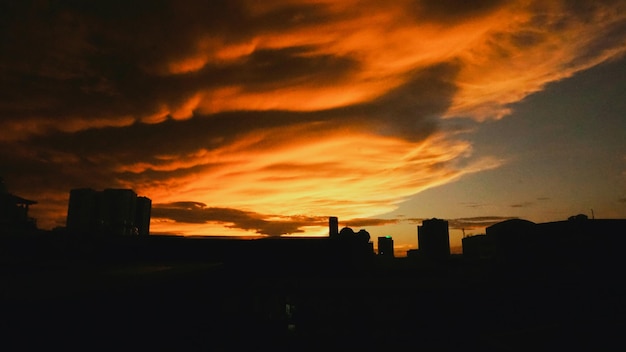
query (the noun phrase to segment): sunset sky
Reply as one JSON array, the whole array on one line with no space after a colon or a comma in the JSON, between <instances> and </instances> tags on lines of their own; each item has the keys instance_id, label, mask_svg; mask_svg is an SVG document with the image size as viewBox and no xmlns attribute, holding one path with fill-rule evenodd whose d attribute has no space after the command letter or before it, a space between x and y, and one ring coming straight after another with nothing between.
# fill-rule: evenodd
<instances>
[{"instance_id":1,"label":"sunset sky","mask_svg":"<svg viewBox=\"0 0 626 352\"><path fill-rule=\"evenodd\" d=\"M257 1L41 1L2 2L0 8L0 173L11 193L39 202L30 211L44 230L64 225L70 188L129 188L153 200L152 232L191 235L328 235L328 216L339 216L340 225L367 229L373 238L392 234L399 254L417 246L416 226L429 217L449 219L452 246L459 247L462 234L482 233L487 225L516 216L537 222L561 220L580 213L599 218L626 218L626 1L381 1L279 0Z\"/></svg>"}]
</instances>

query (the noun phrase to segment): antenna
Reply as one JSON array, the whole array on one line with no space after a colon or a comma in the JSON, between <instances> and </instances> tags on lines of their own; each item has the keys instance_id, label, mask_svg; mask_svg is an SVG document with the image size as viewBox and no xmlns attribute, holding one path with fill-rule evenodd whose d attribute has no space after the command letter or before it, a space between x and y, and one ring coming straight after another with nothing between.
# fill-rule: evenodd
<instances>
[{"instance_id":1,"label":"antenna","mask_svg":"<svg viewBox=\"0 0 626 352\"><path fill-rule=\"evenodd\" d=\"M592 208L591 207L591 211L592 219L595 219L594 212Z\"/></svg>"},{"instance_id":2,"label":"antenna","mask_svg":"<svg viewBox=\"0 0 626 352\"><path fill-rule=\"evenodd\" d=\"M465 233L465 229L463 228L462 227L463 238L467 237L466 236Z\"/></svg>"}]
</instances>

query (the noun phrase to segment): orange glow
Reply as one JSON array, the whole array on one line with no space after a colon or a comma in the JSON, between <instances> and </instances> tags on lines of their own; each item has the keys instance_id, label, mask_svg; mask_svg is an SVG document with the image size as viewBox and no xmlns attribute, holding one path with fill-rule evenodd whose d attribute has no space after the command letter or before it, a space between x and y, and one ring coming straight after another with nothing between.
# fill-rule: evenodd
<instances>
[{"instance_id":1,"label":"orange glow","mask_svg":"<svg viewBox=\"0 0 626 352\"><path fill-rule=\"evenodd\" d=\"M0 122L0 143L85 130L165 126L160 124L218 120L213 114L232 112L294 113L290 123L272 121L268 128L241 128L227 137L211 135L210 144L201 139L183 152L174 149L155 156L144 150L133 161L110 154L83 155L80 151L51 153L43 157L31 150L15 151L46 166L57 164L77 165L86 160L91 165L107 164L106 177L151 198L155 204L182 201L202 202L211 207L238 209L268 215L333 215L344 219L365 218L388 213L406 199L429 188L451 182L466 174L497 167L506 161L472 156L471 145L441 125L441 118L464 117L479 121L502 118L511 112L511 105L555 82L626 53L626 40L598 51L593 45L626 20L626 4L590 13L589 18L572 16L562 1L513 1L470 14L439 13L418 2L406 0L392 1L275 0L271 1L244 1L243 12L251 25L241 30L227 21L214 31L192 31L166 55L134 64L128 71L145 80L125 90L101 77L111 73L94 72L85 64L86 81L102 79L109 95L95 101L93 109L60 109L69 103L50 98L34 100L22 115ZM155 218L152 231L192 234L251 234L220 223L186 224ZM33 206L33 215L55 219L61 225L66 209L64 189L52 195L54 206ZM434 73L432 85L444 84L450 88L443 93L427 85L411 88L416 75L443 66L446 74ZM399 92L408 94L406 110L392 99ZM159 86L142 96L141 83ZM323 227L304 227L309 234L325 233ZM419 124L434 120L432 129ZM159 174L147 182L142 175ZM126 76L113 83L128 84ZM289 11L307 3L299 13ZM121 100L120 106L101 112ZM6 102L8 112L17 109Z\"/></svg>"},{"instance_id":2,"label":"orange glow","mask_svg":"<svg viewBox=\"0 0 626 352\"><path fill-rule=\"evenodd\" d=\"M268 130L262 133L253 134L235 143L217 151L200 151L193 157L183 156L165 160L165 165L135 165L135 171L139 172L147 168L162 169L189 168L194 160L197 165L208 164L216 160L228 164L225 168L212 169L156 187L142 188L139 193L150 194L156 203L165 203L191 199L218 207L251 210L264 214L295 215L335 215L345 219L365 217L384 213L394 209L394 205L409 196L428 188L448 182L464 174L497 166L495 162L480 162L460 170L454 167L455 160L468 152L468 144L445 140L443 136L434 136L416 145L405 141L362 133L346 135L329 131L323 137L314 132L315 136L306 136L310 143L301 143L294 136L306 135L310 125L296 128ZM180 224L158 223L159 231L181 231ZM185 225L185 229L196 226L207 231L204 225ZM278 141L264 145L258 143L264 140Z\"/></svg>"},{"instance_id":3,"label":"orange glow","mask_svg":"<svg viewBox=\"0 0 626 352\"><path fill-rule=\"evenodd\" d=\"M169 72L173 74L182 74L191 72L196 71L202 68L207 63L207 59L202 56L198 56L194 57L186 58L182 60L170 63L169 68Z\"/></svg>"}]
</instances>

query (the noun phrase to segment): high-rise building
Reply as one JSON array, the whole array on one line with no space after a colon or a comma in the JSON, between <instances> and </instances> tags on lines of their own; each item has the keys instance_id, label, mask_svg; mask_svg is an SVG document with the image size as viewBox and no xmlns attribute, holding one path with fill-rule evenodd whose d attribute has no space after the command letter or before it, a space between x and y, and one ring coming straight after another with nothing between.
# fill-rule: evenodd
<instances>
[{"instance_id":1,"label":"high-rise building","mask_svg":"<svg viewBox=\"0 0 626 352\"><path fill-rule=\"evenodd\" d=\"M418 226L418 244L420 256L436 259L442 259L448 257L450 254L449 231L448 226L448 222L444 220L434 218L432 219L423 221L421 226Z\"/></svg>"},{"instance_id":2,"label":"high-rise building","mask_svg":"<svg viewBox=\"0 0 626 352\"><path fill-rule=\"evenodd\" d=\"M136 202L137 196L135 192L129 189L105 189L102 194L102 198L100 206L100 213L105 233L115 235L125 236L135 234L135 224Z\"/></svg>"},{"instance_id":3,"label":"high-rise building","mask_svg":"<svg viewBox=\"0 0 626 352\"><path fill-rule=\"evenodd\" d=\"M70 192L67 220L67 228L69 232L94 235L98 234L118 236L140 235L149 235L151 200L145 197L137 197L136 193L129 189L107 189L100 192L87 188L75 189Z\"/></svg>"},{"instance_id":4,"label":"high-rise building","mask_svg":"<svg viewBox=\"0 0 626 352\"><path fill-rule=\"evenodd\" d=\"M339 218L332 216L334 217L329 217L329 237L332 238L337 238L339 234L338 219Z\"/></svg>"},{"instance_id":5,"label":"high-rise building","mask_svg":"<svg viewBox=\"0 0 626 352\"><path fill-rule=\"evenodd\" d=\"M151 200L146 197L137 197L136 206L135 225L137 229L138 235L143 236L149 235L149 231L151 214Z\"/></svg>"},{"instance_id":6,"label":"high-rise building","mask_svg":"<svg viewBox=\"0 0 626 352\"><path fill-rule=\"evenodd\" d=\"M394 257L394 244L393 240L391 236L385 236L383 237L378 237L378 255L381 256L390 257Z\"/></svg>"},{"instance_id":7,"label":"high-rise building","mask_svg":"<svg viewBox=\"0 0 626 352\"><path fill-rule=\"evenodd\" d=\"M84 234L92 232L99 228L100 224L98 220L99 218L99 207L98 209L100 195L99 192L89 188L83 188L79 189L74 189L70 191L70 195L68 209L66 224L68 231L74 233L84 233Z\"/></svg>"}]
</instances>

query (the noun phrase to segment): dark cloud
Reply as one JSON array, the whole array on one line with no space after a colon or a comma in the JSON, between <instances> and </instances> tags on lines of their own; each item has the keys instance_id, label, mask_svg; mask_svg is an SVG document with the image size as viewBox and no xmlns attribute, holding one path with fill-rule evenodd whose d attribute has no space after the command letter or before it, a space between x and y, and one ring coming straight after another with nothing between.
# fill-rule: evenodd
<instances>
[{"instance_id":1,"label":"dark cloud","mask_svg":"<svg viewBox=\"0 0 626 352\"><path fill-rule=\"evenodd\" d=\"M428 218L405 218L404 221L406 221L412 224L421 224L422 222L423 221L427 219Z\"/></svg>"},{"instance_id":2,"label":"dark cloud","mask_svg":"<svg viewBox=\"0 0 626 352\"><path fill-rule=\"evenodd\" d=\"M364 117L369 118L379 133L399 136L411 140L421 140L437 130L436 117L444 113L449 106L456 91L456 87L452 82L460 67L451 63L446 63L433 66L411 73L407 82L386 94L372 103L353 108L363 112Z\"/></svg>"},{"instance_id":3,"label":"dark cloud","mask_svg":"<svg viewBox=\"0 0 626 352\"><path fill-rule=\"evenodd\" d=\"M344 226L353 227L379 226L392 224L396 224L400 221L396 219L386 219L366 218L362 218L360 219L352 219L348 221L342 222L346 225Z\"/></svg>"},{"instance_id":4,"label":"dark cloud","mask_svg":"<svg viewBox=\"0 0 626 352\"><path fill-rule=\"evenodd\" d=\"M99 120L122 123L129 117L136 120L159 111L164 106L177 107L200 90L225 85L240 84L250 91L307 82L331 83L354 69L356 62L348 57L310 53L306 47L296 47L258 50L241 60L225 63L207 63L203 69L189 74L179 75L164 74L171 63L201 54L200 50L211 52L223 46L247 41L262 33L310 25L311 21L319 21L322 14L319 6L304 5L278 9L253 16L236 1L185 2L185 6L169 1L140 2L131 4L107 1L50 3L26 1L22 4L6 5L0 19L4 29L0 35L2 52L9 53L0 59L0 84L11 89L4 91L0 105L4 120L39 122L39 130L64 129L63 122L76 119ZM202 42L213 38L217 41L203 49L199 48ZM305 13L297 23L284 19ZM40 119L56 119L43 125Z\"/></svg>"},{"instance_id":5,"label":"dark cloud","mask_svg":"<svg viewBox=\"0 0 626 352\"><path fill-rule=\"evenodd\" d=\"M515 208L522 208L529 207L535 204L533 203L535 202L521 202L519 203L511 204L510 207Z\"/></svg>"},{"instance_id":6,"label":"dark cloud","mask_svg":"<svg viewBox=\"0 0 626 352\"><path fill-rule=\"evenodd\" d=\"M482 16L492 12L507 3L507 1L499 0L485 0L469 2L462 2L454 0L433 1L425 0L414 0L415 6L419 11L416 12L419 19L440 22L454 22L471 18Z\"/></svg>"},{"instance_id":7,"label":"dark cloud","mask_svg":"<svg viewBox=\"0 0 626 352\"><path fill-rule=\"evenodd\" d=\"M340 56L325 54L313 54L315 48L303 47L288 48L271 50L267 49L256 51L244 59L233 64L229 68L219 67L220 71L226 69L229 81L245 84L247 91L265 91L269 89L281 88L290 85L304 84L331 85L335 84L339 81L348 78L350 74L355 72L359 64L357 60L348 56ZM215 71L201 73L206 81L215 76Z\"/></svg>"},{"instance_id":8,"label":"dark cloud","mask_svg":"<svg viewBox=\"0 0 626 352\"><path fill-rule=\"evenodd\" d=\"M313 226L326 225L329 218L300 216L288 217L280 217L260 214L255 212L226 208L207 207L206 204L199 202L185 201L163 204L157 204L153 205L152 214L153 218L171 219L177 222L185 223L200 224L212 222L225 224L226 227L242 229L255 232L262 235L277 236L304 232L300 227L307 226ZM276 218L280 220L267 220Z\"/></svg>"},{"instance_id":9,"label":"dark cloud","mask_svg":"<svg viewBox=\"0 0 626 352\"><path fill-rule=\"evenodd\" d=\"M462 202L461 204L466 207L471 208L478 208L486 206L486 204L473 202Z\"/></svg>"},{"instance_id":10,"label":"dark cloud","mask_svg":"<svg viewBox=\"0 0 626 352\"><path fill-rule=\"evenodd\" d=\"M318 216L305 216L301 215L289 216L268 215L259 213L228 208L209 207L201 202L185 201L162 204L153 205L152 217L172 220L182 223L200 224L212 222L226 224L226 227L242 229L255 232L262 235L276 236L301 233L304 226L313 226L324 227L328 226L328 217ZM360 218L340 222L346 226L355 227L378 226L397 223L399 220L389 219Z\"/></svg>"},{"instance_id":11,"label":"dark cloud","mask_svg":"<svg viewBox=\"0 0 626 352\"><path fill-rule=\"evenodd\" d=\"M626 197L618 199L619 202L626 203Z\"/></svg>"},{"instance_id":12,"label":"dark cloud","mask_svg":"<svg viewBox=\"0 0 626 352\"><path fill-rule=\"evenodd\" d=\"M500 222L512 219L517 219L517 217L495 216L482 216L480 217L475 217L452 219L448 220L449 227L455 229L465 229L469 230L474 229L490 226Z\"/></svg>"},{"instance_id":13,"label":"dark cloud","mask_svg":"<svg viewBox=\"0 0 626 352\"><path fill-rule=\"evenodd\" d=\"M445 219L448 223L449 228L458 230L463 229L469 230L481 228L489 226L506 220L513 219L517 219L517 217L505 216L481 216L477 217L472 217L452 219ZM415 224L421 224L427 218L413 218L405 220Z\"/></svg>"},{"instance_id":14,"label":"dark cloud","mask_svg":"<svg viewBox=\"0 0 626 352\"><path fill-rule=\"evenodd\" d=\"M134 123L128 126L118 127L92 128L73 132L56 132L30 138L28 142L4 143L0 154L5 162L3 173L7 179L20 179L18 189L28 184L35 187L45 184L64 191L79 186L102 188L115 187L171 179L211 169L228 168L228 162L213 161L209 162L203 161L165 170L158 167L172 162L163 155L170 155L178 159L183 159L201 150L216 150L232 143L254 132L277 128L297 127L306 131L306 135L292 135L288 138L308 140L321 139L331 130L375 130L379 133L401 135L410 140L421 140L436 132L437 126L431 115L444 111L454 90L444 79L455 71L449 66L438 66L415 73L414 79L372 103L362 104L348 108L341 108L315 112L267 111L237 111L206 115L184 120L169 119L159 124ZM264 139L248 147L255 150L271 148L287 142L283 139ZM338 165L307 165L311 170L336 172ZM139 171L119 171L138 163L143 163L151 166ZM283 164L283 168L292 169L295 165ZM271 168L281 168L280 163Z\"/></svg>"}]
</instances>

